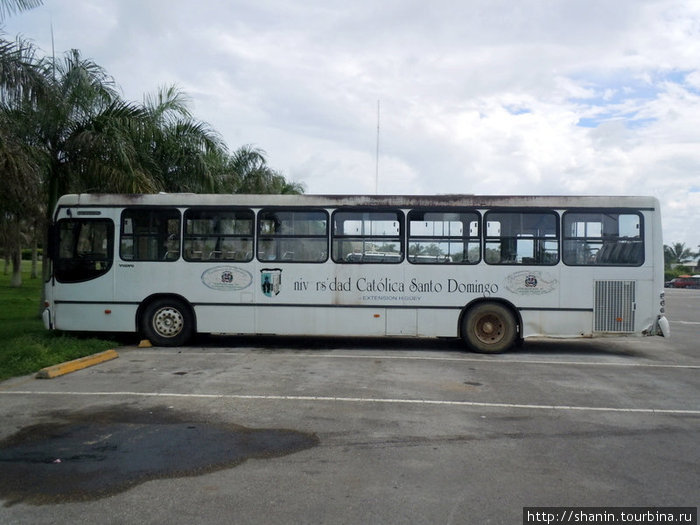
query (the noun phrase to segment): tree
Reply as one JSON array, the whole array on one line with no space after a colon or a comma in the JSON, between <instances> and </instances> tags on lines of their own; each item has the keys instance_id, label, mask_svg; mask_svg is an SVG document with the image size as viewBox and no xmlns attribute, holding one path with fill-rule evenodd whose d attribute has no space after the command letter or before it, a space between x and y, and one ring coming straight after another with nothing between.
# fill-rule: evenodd
<instances>
[{"instance_id":1,"label":"tree","mask_svg":"<svg viewBox=\"0 0 700 525\"><path fill-rule=\"evenodd\" d=\"M48 57L37 59L32 45L20 39L10 42L0 37L0 176L9 190L0 197L0 213L2 217L3 247L11 250L19 273L20 230L24 227L36 228L38 215L49 219L61 194L85 192L146 193L159 191L279 193L303 193L301 184L288 182L281 174L268 166L263 151L246 146L230 155L220 135L207 124L195 120L188 107L189 98L175 86L160 89L154 96L146 96L142 105L124 101L120 98L114 79L99 65L82 57L78 50L70 50L62 58Z\"/></svg>"},{"instance_id":2,"label":"tree","mask_svg":"<svg viewBox=\"0 0 700 525\"><path fill-rule=\"evenodd\" d=\"M699 255L686 248L685 243L680 243L676 242L671 245L664 245L664 256L666 265L677 264L683 264L689 262Z\"/></svg>"},{"instance_id":3,"label":"tree","mask_svg":"<svg viewBox=\"0 0 700 525\"><path fill-rule=\"evenodd\" d=\"M283 175L268 166L264 151L249 145L245 145L234 152L226 161L223 170L217 183L217 192L222 193L280 194L300 194L304 192L303 184L287 181Z\"/></svg>"},{"instance_id":4,"label":"tree","mask_svg":"<svg viewBox=\"0 0 700 525\"><path fill-rule=\"evenodd\" d=\"M21 246L28 236L28 231L36 229L37 219L41 214L41 175L46 158L34 145L33 141L27 140L27 132L34 124L25 109L35 104L44 89L43 79L37 71L33 46L20 39L12 43L0 38L0 179L3 189L0 193L0 239L6 258L12 262L11 286L21 286Z\"/></svg>"},{"instance_id":5,"label":"tree","mask_svg":"<svg viewBox=\"0 0 700 525\"><path fill-rule=\"evenodd\" d=\"M100 67L93 62L82 58L77 50L68 51L63 59L45 58L37 60L32 45L19 40L15 43L0 40L0 122L2 126L0 160L6 184L13 189L0 203L5 229L15 233L5 235L5 248L11 251L19 273L19 237L17 233L19 221L36 224L31 213L50 217L59 195L74 191L151 191L155 189L150 177L140 166L130 131L139 119L144 120L144 111L135 105L124 102L118 96L113 79Z\"/></svg>"},{"instance_id":6,"label":"tree","mask_svg":"<svg viewBox=\"0 0 700 525\"><path fill-rule=\"evenodd\" d=\"M36 102L39 96L45 92L46 85L45 78L38 68L39 61L36 57L36 50L31 43L19 37L14 41L6 40L0 31L0 102L7 107L19 108L22 103L27 101Z\"/></svg>"},{"instance_id":7,"label":"tree","mask_svg":"<svg viewBox=\"0 0 700 525\"><path fill-rule=\"evenodd\" d=\"M66 53L63 59L44 58L39 65L48 87L46 95L40 98L35 107L36 136L49 157L49 167L46 178L47 198L47 212L51 213L59 196L72 191L99 191L101 186L119 186L127 188L150 190L149 182L138 164L138 159L128 131L132 122L144 116L139 108L120 99L114 79L101 67L92 61L82 58L79 51L74 49Z\"/></svg>"},{"instance_id":8,"label":"tree","mask_svg":"<svg viewBox=\"0 0 700 525\"><path fill-rule=\"evenodd\" d=\"M40 215L39 201L41 183L39 175L41 159L33 149L20 141L13 128L18 125L12 118L11 114L0 110L0 174L3 190L0 194L0 238L12 264L11 286L21 286L21 247L27 239L27 231L33 227L36 215Z\"/></svg>"},{"instance_id":9,"label":"tree","mask_svg":"<svg viewBox=\"0 0 700 525\"><path fill-rule=\"evenodd\" d=\"M203 122L196 121L188 108L189 96L174 86L159 89L155 96L145 96L143 107L146 118L136 137L145 165L149 166L154 184L161 190L173 192L213 192L218 171L227 152L226 146L217 132Z\"/></svg>"}]
</instances>

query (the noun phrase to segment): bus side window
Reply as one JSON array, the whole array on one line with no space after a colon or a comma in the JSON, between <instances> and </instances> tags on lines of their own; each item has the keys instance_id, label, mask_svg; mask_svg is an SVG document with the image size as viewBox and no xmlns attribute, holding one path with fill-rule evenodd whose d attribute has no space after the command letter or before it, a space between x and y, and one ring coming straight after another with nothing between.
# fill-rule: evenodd
<instances>
[{"instance_id":1,"label":"bus side window","mask_svg":"<svg viewBox=\"0 0 700 525\"><path fill-rule=\"evenodd\" d=\"M566 265L637 266L644 263L644 246L642 234L642 216L638 213L600 210L598 211L568 212L564 213L563 222L563 260Z\"/></svg>"},{"instance_id":2,"label":"bus side window","mask_svg":"<svg viewBox=\"0 0 700 525\"><path fill-rule=\"evenodd\" d=\"M340 208L333 213L332 250L332 258L335 263L366 263L389 264L402 262L404 255L404 244L403 240L404 226L404 215L400 210L379 210L359 208Z\"/></svg>"},{"instance_id":3,"label":"bus side window","mask_svg":"<svg viewBox=\"0 0 700 525\"><path fill-rule=\"evenodd\" d=\"M558 215L552 211L531 210L515 211L497 210L487 212L485 218L486 224L485 247L485 261L489 264L546 265L553 265L559 262Z\"/></svg>"},{"instance_id":4,"label":"bus side window","mask_svg":"<svg viewBox=\"0 0 700 525\"><path fill-rule=\"evenodd\" d=\"M326 262L328 254L328 216L326 210L303 208L274 208L261 210L258 215L258 260L265 261L306 262L315 263Z\"/></svg>"},{"instance_id":5,"label":"bus side window","mask_svg":"<svg viewBox=\"0 0 700 525\"><path fill-rule=\"evenodd\" d=\"M123 260L144 261L173 261L179 259L180 249L180 212L173 208L154 208L150 209L138 208L128 208L123 211L121 221L120 255Z\"/></svg>"},{"instance_id":6,"label":"bus side window","mask_svg":"<svg viewBox=\"0 0 700 525\"><path fill-rule=\"evenodd\" d=\"M480 256L479 215L474 211L439 211L414 209L408 212L408 261L413 264L475 264L479 262Z\"/></svg>"},{"instance_id":7,"label":"bus side window","mask_svg":"<svg viewBox=\"0 0 700 525\"><path fill-rule=\"evenodd\" d=\"M195 262L204 261L226 261L247 262L252 260L254 213L248 208L190 208L184 212L184 260Z\"/></svg>"}]
</instances>

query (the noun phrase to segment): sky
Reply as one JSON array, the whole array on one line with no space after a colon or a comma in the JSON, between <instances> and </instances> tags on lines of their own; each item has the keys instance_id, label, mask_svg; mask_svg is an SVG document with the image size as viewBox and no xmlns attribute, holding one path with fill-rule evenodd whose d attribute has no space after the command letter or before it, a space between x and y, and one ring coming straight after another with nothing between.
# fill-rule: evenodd
<instances>
[{"instance_id":1,"label":"sky","mask_svg":"<svg viewBox=\"0 0 700 525\"><path fill-rule=\"evenodd\" d=\"M74 47L112 74L127 100L139 102L163 86L176 85L189 95L194 116L216 128L231 150L250 144L267 152L268 164L287 178L303 184L307 193L546 195L653 195L661 200L665 244L683 242L691 249L700 250L700 0L303 0L44 0L43 6L5 19L5 37L24 36L50 56L52 28L57 56Z\"/></svg>"}]
</instances>

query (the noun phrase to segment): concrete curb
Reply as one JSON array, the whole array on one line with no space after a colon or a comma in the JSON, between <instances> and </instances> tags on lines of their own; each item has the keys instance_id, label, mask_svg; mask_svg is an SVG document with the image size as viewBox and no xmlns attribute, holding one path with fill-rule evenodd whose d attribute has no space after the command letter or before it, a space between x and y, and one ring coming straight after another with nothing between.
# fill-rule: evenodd
<instances>
[{"instance_id":1,"label":"concrete curb","mask_svg":"<svg viewBox=\"0 0 700 525\"><path fill-rule=\"evenodd\" d=\"M114 350L108 350L103 352L81 358L41 369L35 376L39 379L49 379L60 376L98 364L119 357L118 353Z\"/></svg>"}]
</instances>

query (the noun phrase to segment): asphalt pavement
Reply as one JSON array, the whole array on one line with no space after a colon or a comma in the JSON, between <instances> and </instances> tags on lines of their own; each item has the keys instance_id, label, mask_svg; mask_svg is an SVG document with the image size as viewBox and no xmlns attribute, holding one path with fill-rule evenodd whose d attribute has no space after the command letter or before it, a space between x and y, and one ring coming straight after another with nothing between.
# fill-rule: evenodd
<instances>
[{"instance_id":1,"label":"asphalt pavement","mask_svg":"<svg viewBox=\"0 0 700 525\"><path fill-rule=\"evenodd\" d=\"M524 507L697 507L700 499L700 456L697 439L700 422L700 290L666 290L672 337L624 338L565 341L529 340L518 351L492 356L465 353L459 341L435 339L365 339L242 337L203 337L189 348L117 348L119 358L52 379L20 377L0 383L0 503L0 523L329 523L521 524Z\"/></svg>"}]
</instances>

